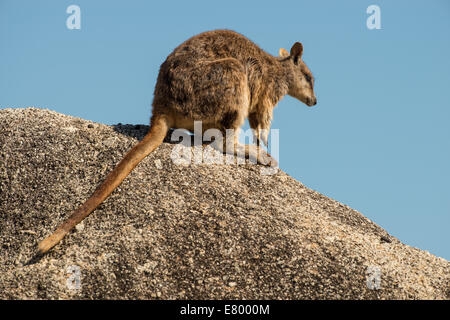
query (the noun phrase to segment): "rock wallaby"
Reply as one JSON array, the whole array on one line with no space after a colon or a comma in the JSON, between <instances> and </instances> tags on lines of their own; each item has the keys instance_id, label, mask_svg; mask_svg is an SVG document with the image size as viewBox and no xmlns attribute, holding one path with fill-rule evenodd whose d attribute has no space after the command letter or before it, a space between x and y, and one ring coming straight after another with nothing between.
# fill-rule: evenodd
<instances>
[{"instance_id":1,"label":"rock wallaby","mask_svg":"<svg viewBox=\"0 0 450 320\"><path fill-rule=\"evenodd\" d=\"M273 109L280 99L287 94L310 106L317 104L313 88L314 80L310 71L302 60L303 45L298 42L294 43L289 53L284 49L279 49L279 57L275 57L267 53L241 34L227 30L215 30L194 36L177 47L173 51L161 65L154 93L153 107L149 132L138 144L131 149L86 202L73 212L69 218L59 226L55 232L39 243L37 256L41 256L54 246L73 228L101 204L126 177L138 163L161 144L170 128L181 128L193 131L195 121L201 121L203 131L212 128L220 129L224 138L214 145L222 152L253 159L262 165L273 165L276 161L260 147L260 141L267 145L267 137L271 122ZM239 129L243 125L245 118L249 118L249 123L255 135L256 145L243 145L238 142ZM234 134L230 136L225 134L226 129L233 129Z\"/></svg>"}]
</instances>

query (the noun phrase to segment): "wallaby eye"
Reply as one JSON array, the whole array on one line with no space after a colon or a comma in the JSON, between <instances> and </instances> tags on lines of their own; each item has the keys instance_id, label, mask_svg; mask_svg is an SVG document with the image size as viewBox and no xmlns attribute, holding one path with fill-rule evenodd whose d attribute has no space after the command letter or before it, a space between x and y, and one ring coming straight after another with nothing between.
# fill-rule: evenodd
<instances>
[{"instance_id":1,"label":"wallaby eye","mask_svg":"<svg viewBox=\"0 0 450 320\"><path fill-rule=\"evenodd\" d=\"M309 82L311 82L311 76L307 74L305 74L305 79Z\"/></svg>"}]
</instances>

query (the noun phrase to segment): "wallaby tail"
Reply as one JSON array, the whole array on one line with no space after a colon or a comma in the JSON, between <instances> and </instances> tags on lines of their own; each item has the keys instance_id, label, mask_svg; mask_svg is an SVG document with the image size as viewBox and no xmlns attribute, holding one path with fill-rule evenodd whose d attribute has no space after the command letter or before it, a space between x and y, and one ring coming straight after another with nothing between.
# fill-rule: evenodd
<instances>
[{"instance_id":1,"label":"wallaby tail","mask_svg":"<svg viewBox=\"0 0 450 320\"><path fill-rule=\"evenodd\" d=\"M101 204L126 177L135 167L138 163L159 146L163 141L171 125L167 117L162 115L152 117L150 129L147 135L135 146L131 149L107 177L103 183L97 188L93 194L87 201L71 214L71 216L57 228L55 232L38 244L38 255L42 255L54 246L74 227L91 213L97 206Z\"/></svg>"}]
</instances>

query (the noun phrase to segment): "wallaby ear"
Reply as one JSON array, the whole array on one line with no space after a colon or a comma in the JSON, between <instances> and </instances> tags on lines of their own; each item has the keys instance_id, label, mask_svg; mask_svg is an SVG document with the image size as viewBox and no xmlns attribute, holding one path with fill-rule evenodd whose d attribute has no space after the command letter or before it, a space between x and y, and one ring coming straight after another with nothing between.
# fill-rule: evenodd
<instances>
[{"instance_id":1,"label":"wallaby ear","mask_svg":"<svg viewBox=\"0 0 450 320\"><path fill-rule=\"evenodd\" d=\"M303 46L300 42L296 42L292 47L290 51L290 54L291 56L294 60L294 62L297 62L299 58L300 60L303 52Z\"/></svg>"},{"instance_id":2,"label":"wallaby ear","mask_svg":"<svg viewBox=\"0 0 450 320\"><path fill-rule=\"evenodd\" d=\"M289 56L289 54L287 50L283 48L280 48L279 51L279 56L283 58L285 58Z\"/></svg>"}]
</instances>

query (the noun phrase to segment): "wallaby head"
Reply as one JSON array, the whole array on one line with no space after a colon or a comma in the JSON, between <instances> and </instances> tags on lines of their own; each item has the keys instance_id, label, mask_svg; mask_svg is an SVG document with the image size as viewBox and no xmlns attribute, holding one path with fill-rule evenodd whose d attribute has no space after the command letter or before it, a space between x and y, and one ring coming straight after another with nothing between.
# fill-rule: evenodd
<instances>
[{"instance_id":1,"label":"wallaby head","mask_svg":"<svg viewBox=\"0 0 450 320\"><path fill-rule=\"evenodd\" d=\"M314 79L311 72L302 59L303 47L300 42L296 42L292 47L289 54L286 49L280 48L279 53L280 56L287 65L290 75L288 83L288 94L309 106L313 106L316 105L317 101L314 91Z\"/></svg>"}]
</instances>

